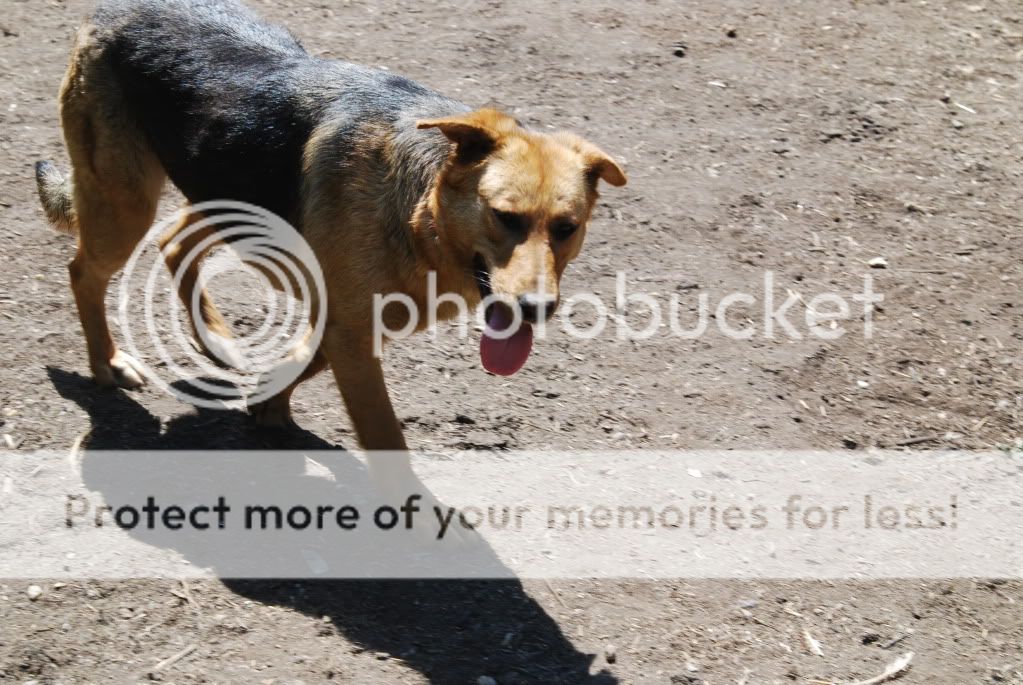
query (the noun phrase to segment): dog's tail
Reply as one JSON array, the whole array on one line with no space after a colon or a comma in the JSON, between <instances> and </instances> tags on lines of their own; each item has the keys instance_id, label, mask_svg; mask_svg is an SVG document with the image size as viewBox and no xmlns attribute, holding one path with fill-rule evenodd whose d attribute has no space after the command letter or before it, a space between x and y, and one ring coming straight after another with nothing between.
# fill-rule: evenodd
<instances>
[{"instance_id":1,"label":"dog's tail","mask_svg":"<svg viewBox=\"0 0 1023 685\"><path fill-rule=\"evenodd\" d=\"M45 213L50 222L58 231L72 235L77 234L77 224L74 212L72 198L72 180L70 176L65 176L51 161L38 161L35 166L35 170L38 193Z\"/></svg>"}]
</instances>

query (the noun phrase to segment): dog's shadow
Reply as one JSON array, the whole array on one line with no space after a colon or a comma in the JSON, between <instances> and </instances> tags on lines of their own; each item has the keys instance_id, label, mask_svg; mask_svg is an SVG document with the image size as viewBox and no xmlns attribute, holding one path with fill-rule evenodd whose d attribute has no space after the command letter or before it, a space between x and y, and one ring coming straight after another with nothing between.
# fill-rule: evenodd
<instances>
[{"instance_id":1,"label":"dog's shadow","mask_svg":"<svg viewBox=\"0 0 1023 685\"><path fill-rule=\"evenodd\" d=\"M519 580L264 580L223 578L226 586L240 595L265 604L286 606L318 618L325 617L350 641L370 651L385 653L399 658L437 684L471 683L486 673L505 683L589 683L604 685L619 682L606 671L589 675L593 656L577 651L555 622L527 593ZM213 491L278 492L292 489L331 501L342 494L353 495L370 486L362 463L339 447L299 428L276 432L260 429L242 412L201 409L163 423L123 391L98 390L91 379L50 367L49 376L60 395L77 403L88 413L93 427L83 447L82 473L87 489L122 498L126 487L143 489L158 483L157 492L186 503ZM136 528L130 534L149 545L174 550L193 564L218 571L218 562L230 557L232 570L282 557L290 569L295 559L308 554L308 539L298 544L286 536L254 544L219 535L213 548L199 536L162 535ZM159 452L169 450L291 450L294 454L279 455L271 461L261 458L256 469L244 453L224 452L224 458L208 458L162 468ZM355 555L380 553L335 539L318 548L313 560L317 566L343 565ZM483 541L474 547L472 563L487 577L512 576ZM318 452L334 479L310 478L305 451L330 450L329 460ZM108 451L141 450L130 458ZM395 560L379 559L383 565Z\"/></svg>"}]
</instances>

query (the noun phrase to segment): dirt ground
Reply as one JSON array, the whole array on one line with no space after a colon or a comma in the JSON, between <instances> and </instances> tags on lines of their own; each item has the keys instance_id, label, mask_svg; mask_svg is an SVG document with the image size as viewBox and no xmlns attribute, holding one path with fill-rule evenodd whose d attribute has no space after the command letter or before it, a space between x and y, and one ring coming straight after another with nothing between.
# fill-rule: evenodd
<instances>
[{"instance_id":1,"label":"dirt ground","mask_svg":"<svg viewBox=\"0 0 1023 685\"><path fill-rule=\"evenodd\" d=\"M613 297L615 271L626 270L633 287L692 296L756 290L766 269L774 272L779 293L859 292L866 272L886 299L875 314L873 337L732 340L712 333L695 342L664 336L639 344L556 336L540 345L525 370L509 380L486 376L473 343L444 336L399 344L386 358L391 391L411 445L461 449L760 448L862 449L874 445L982 449L1008 446L1023 437L1023 225L1023 10L1017 0L834 0L663 2L350 1L313 3L259 0L260 11L287 24L315 54L390 68L475 105L499 105L531 124L576 129L625 161L631 184L604 194L582 256L565 277L567 288ZM30 602L24 581L0 583L0 682L401 683L580 683L732 684L845 682L877 675L904 650L917 654L905 683L1023 683L1023 583L1015 581L737 582L720 581L374 582L75 582L58 585L42 580L43 596ZM89 8L83 1L4 0L0 21L0 431L8 447L65 449L91 427L90 447L254 448L283 445L237 413L198 411L157 391L99 392L91 385L66 273L73 242L47 229L35 196L31 164L44 157L65 163L54 104L73 30ZM352 445L355 440L331 379L323 375L299 390L294 411L301 429L282 439L285 447ZM196 649L151 677L153 666L194 643ZM823 657L809 653L804 628L823 644ZM750 308L748 320L762 324L763 312Z\"/></svg>"}]
</instances>

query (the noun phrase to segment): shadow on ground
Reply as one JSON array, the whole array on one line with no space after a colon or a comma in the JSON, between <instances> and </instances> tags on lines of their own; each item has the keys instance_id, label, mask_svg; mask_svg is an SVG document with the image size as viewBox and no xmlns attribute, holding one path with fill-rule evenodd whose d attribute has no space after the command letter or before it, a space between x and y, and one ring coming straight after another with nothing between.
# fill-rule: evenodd
<instances>
[{"instance_id":1,"label":"shadow on ground","mask_svg":"<svg viewBox=\"0 0 1023 685\"><path fill-rule=\"evenodd\" d=\"M594 656L578 652L551 617L528 595L519 580L279 580L226 578L222 581L232 591L261 603L288 607L327 621L348 640L366 649L395 656L439 685L472 683L482 674L493 675L502 683L585 683L609 685L618 681L608 673L588 674ZM186 503L218 488L244 488L246 492L300 488L313 499L346 491L350 496L370 487L362 463L340 447L297 427L282 432L259 429L241 412L203 409L174 418L165 425L123 390L98 390L90 379L50 367L49 376L60 395L77 403L90 415L92 430L83 448L82 472L87 488L109 495L123 495L126 481L135 489L158 483L160 493L168 493ZM267 549L264 537L255 546L221 535L214 549L193 537L161 535L134 530L130 533L147 544L176 550L197 566L217 568L226 555L232 559L232 569L248 563L267 565L270 556L291 558L308 553L309 541L294 543L293 536L281 538ZM231 454L189 463L189 468L166 468L166 450L271 450L289 450L268 468L264 459L258 469L246 468L246 455ZM362 548L348 538L343 545L334 540L323 540L315 561L333 567L355 554L379 554L379 549ZM481 539L471 552L484 577L511 575ZM309 479L303 451L331 450L327 465L335 480ZM103 450L152 450L155 455L102 455ZM403 563L401 559L380 559L381 564ZM224 544L239 546L225 551Z\"/></svg>"}]
</instances>

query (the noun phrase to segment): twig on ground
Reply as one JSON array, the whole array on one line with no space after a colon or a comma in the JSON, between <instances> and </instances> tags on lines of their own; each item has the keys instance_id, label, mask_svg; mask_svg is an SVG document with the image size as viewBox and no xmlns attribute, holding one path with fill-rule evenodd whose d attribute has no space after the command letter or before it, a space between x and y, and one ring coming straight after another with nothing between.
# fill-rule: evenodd
<instances>
[{"instance_id":1,"label":"twig on ground","mask_svg":"<svg viewBox=\"0 0 1023 685\"><path fill-rule=\"evenodd\" d=\"M84 442L91 434L92 430L89 429L76 437L68 453L68 462L73 474L80 475L81 471L80 465L81 457L81 447Z\"/></svg>"},{"instance_id":2,"label":"twig on ground","mask_svg":"<svg viewBox=\"0 0 1023 685\"><path fill-rule=\"evenodd\" d=\"M197 645L193 643L188 646L179 652L161 661L150 670L150 673L156 673L174 664L188 656L197 649Z\"/></svg>"},{"instance_id":3,"label":"twig on ground","mask_svg":"<svg viewBox=\"0 0 1023 685\"><path fill-rule=\"evenodd\" d=\"M889 649L905 639L910 635L907 633L897 635L897 636L887 641L880 646L881 649Z\"/></svg>"},{"instance_id":4,"label":"twig on ground","mask_svg":"<svg viewBox=\"0 0 1023 685\"><path fill-rule=\"evenodd\" d=\"M804 641L807 648L811 653L822 658L824 655L820 642L813 637L808 630L804 629L803 634Z\"/></svg>"},{"instance_id":5,"label":"twig on ground","mask_svg":"<svg viewBox=\"0 0 1023 685\"><path fill-rule=\"evenodd\" d=\"M555 598L562 607L567 609L568 607L557 591L553 586L549 579L545 579L545 583L547 588Z\"/></svg>"},{"instance_id":6,"label":"twig on ground","mask_svg":"<svg viewBox=\"0 0 1023 685\"><path fill-rule=\"evenodd\" d=\"M946 434L944 433L937 433L913 438L893 443L893 446L900 447L910 446L923 443L942 440Z\"/></svg>"},{"instance_id":7,"label":"twig on ground","mask_svg":"<svg viewBox=\"0 0 1023 685\"><path fill-rule=\"evenodd\" d=\"M845 685L876 685L901 676L905 671L909 669L912 660L915 656L913 652L908 652L887 666L884 672L877 676L866 680L852 682Z\"/></svg>"}]
</instances>

